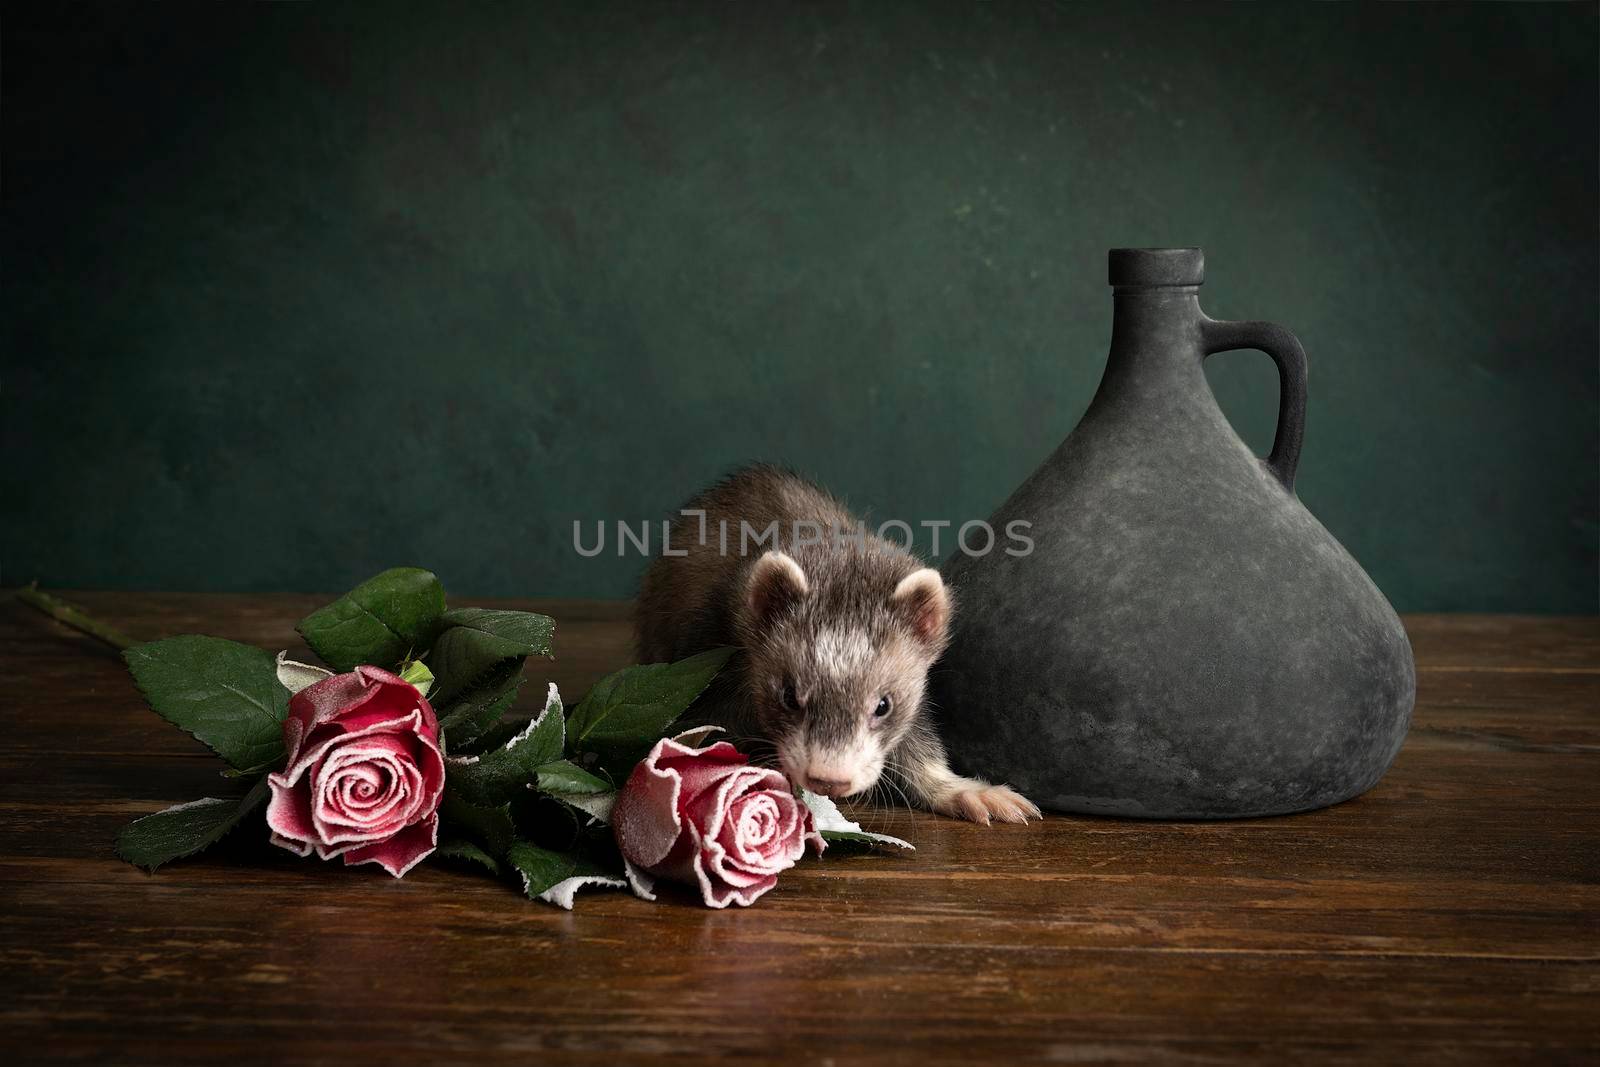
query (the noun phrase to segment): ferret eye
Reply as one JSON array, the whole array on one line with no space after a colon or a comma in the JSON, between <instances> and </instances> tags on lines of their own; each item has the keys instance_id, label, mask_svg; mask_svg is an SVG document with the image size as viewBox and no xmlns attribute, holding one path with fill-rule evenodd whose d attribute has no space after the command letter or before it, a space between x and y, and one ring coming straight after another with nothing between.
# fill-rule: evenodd
<instances>
[{"instance_id":1,"label":"ferret eye","mask_svg":"<svg viewBox=\"0 0 1600 1067\"><path fill-rule=\"evenodd\" d=\"M889 714L892 707L892 701L890 696L884 695L880 699L875 708L873 714L877 718L881 718Z\"/></svg>"},{"instance_id":2,"label":"ferret eye","mask_svg":"<svg viewBox=\"0 0 1600 1067\"><path fill-rule=\"evenodd\" d=\"M800 705L795 684L787 681L782 688L781 699L783 706L790 711L800 711Z\"/></svg>"}]
</instances>

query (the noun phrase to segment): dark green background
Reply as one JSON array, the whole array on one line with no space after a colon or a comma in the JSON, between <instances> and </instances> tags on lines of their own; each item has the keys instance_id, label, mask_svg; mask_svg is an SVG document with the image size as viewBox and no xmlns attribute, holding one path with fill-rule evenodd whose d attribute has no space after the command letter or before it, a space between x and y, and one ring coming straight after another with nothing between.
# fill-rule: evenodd
<instances>
[{"instance_id":1,"label":"dark green background","mask_svg":"<svg viewBox=\"0 0 1600 1067\"><path fill-rule=\"evenodd\" d=\"M1301 496L1404 610L1595 611L1597 583L1597 7L1573 5L1203 6L864 3L815 6L266 5L11 8L4 23L4 530L0 582L171 589L338 590L388 564L424 563L458 593L629 595L643 561L575 556L571 521L658 517L728 466L753 457L793 463L881 517L969 519L986 515L1072 428L1093 394L1110 334L1104 251L1114 245L1204 245L1210 314L1274 319L1298 332L1313 362ZM1268 447L1277 385L1264 355L1215 359L1213 384L1248 442Z\"/></svg>"}]
</instances>

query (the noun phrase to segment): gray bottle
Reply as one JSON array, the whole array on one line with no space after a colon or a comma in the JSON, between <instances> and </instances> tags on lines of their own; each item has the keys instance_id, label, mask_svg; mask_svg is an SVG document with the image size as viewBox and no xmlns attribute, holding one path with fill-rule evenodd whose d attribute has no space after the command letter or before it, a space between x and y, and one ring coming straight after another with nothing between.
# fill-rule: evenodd
<instances>
[{"instance_id":1,"label":"gray bottle","mask_svg":"<svg viewBox=\"0 0 1600 1067\"><path fill-rule=\"evenodd\" d=\"M945 570L960 603L950 650L930 677L941 729L958 770L1009 783L1049 810L1159 818L1233 818L1305 811L1346 800L1371 788L1391 764L1408 730L1415 694L1415 666L1407 636L1394 610L1357 563L1299 501L1293 487L1305 420L1306 358L1296 337L1275 324L1210 320L1199 308L1204 253L1199 249L1114 249L1108 257L1115 312L1111 353L1098 393L1077 428L991 517L996 546L983 557L955 553ZM1221 412L1202 369L1212 353L1247 348L1267 352L1280 371L1281 393L1275 445L1265 461L1250 453ZM1018 519L1034 546L1025 556L1005 532Z\"/></svg>"}]
</instances>

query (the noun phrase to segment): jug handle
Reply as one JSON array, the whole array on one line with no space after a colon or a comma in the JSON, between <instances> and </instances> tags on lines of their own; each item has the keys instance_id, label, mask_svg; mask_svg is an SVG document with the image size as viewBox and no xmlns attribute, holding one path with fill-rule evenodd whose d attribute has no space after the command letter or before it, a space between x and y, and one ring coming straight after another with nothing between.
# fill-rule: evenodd
<instances>
[{"instance_id":1,"label":"jug handle","mask_svg":"<svg viewBox=\"0 0 1600 1067\"><path fill-rule=\"evenodd\" d=\"M1246 349L1262 351L1274 360L1280 376L1280 399L1274 444L1266 462L1285 489L1292 493L1304 436L1307 395L1307 359L1302 345L1289 330L1271 323L1256 321L1224 321L1204 319L1201 326L1205 357L1227 351Z\"/></svg>"}]
</instances>

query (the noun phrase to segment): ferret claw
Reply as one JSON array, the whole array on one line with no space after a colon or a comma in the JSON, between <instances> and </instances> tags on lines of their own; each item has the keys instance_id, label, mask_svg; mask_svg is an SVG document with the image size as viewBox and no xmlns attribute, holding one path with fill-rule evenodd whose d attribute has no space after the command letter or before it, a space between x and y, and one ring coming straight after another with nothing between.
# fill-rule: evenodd
<instances>
[{"instance_id":1,"label":"ferret claw","mask_svg":"<svg viewBox=\"0 0 1600 1067\"><path fill-rule=\"evenodd\" d=\"M1032 819L1042 819L1042 813L1038 807L1010 787L1002 785L974 785L973 787L961 789L952 794L948 802L939 809L941 813L988 826L995 820L1012 823L1025 823Z\"/></svg>"}]
</instances>

